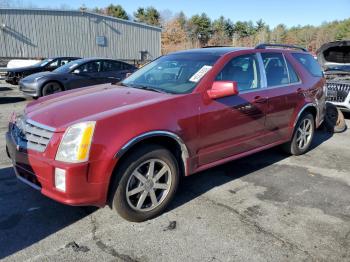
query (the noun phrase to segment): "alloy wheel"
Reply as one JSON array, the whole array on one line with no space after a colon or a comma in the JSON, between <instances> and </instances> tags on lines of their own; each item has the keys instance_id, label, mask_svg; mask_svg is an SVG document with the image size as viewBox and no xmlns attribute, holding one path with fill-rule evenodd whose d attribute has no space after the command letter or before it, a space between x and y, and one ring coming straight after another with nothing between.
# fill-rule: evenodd
<instances>
[{"instance_id":1,"label":"alloy wheel","mask_svg":"<svg viewBox=\"0 0 350 262\"><path fill-rule=\"evenodd\" d=\"M133 171L127 183L126 191L126 195L127 201L131 208L137 211L149 211L159 206L164 200L168 194L171 187L172 179L171 170L168 164L163 161L159 159L151 159L143 162L136 168Z\"/></svg>"},{"instance_id":2,"label":"alloy wheel","mask_svg":"<svg viewBox=\"0 0 350 262\"><path fill-rule=\"evenodd\" d=\"M312 137L313 128L313 124L311 120L307 118L305 118L300 124L297 130L297 140L296 138L297 145L300 150L304 150L307 146L308 147L311 141Z\"/></svg>"}]
</instances>

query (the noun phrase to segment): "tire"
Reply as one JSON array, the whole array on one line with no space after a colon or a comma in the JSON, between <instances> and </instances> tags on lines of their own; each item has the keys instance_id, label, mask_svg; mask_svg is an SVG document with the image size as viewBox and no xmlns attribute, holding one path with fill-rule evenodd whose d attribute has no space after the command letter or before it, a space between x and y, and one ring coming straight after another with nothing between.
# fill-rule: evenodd
<instances>
[{"instance_id":1,"label":"tire","mask_svg":"<svg viewBox=\"0 0 350 262\"><path fill-rule=\"evenodd\" d=\"M64 91L63 90L62 86L57 82L49 82L45 84L42 89L42 96L45 96L60 92Z\"/></svg>"},{"instance_id":2,"label":"tire","mask_svg":"<svg viewBox=\"0 0 350 262\"><path fill-rule=\"evenodd\" d=\"M155 145L146 145L131 153L122 163L116 175L118 181L114 182L114 186L112 204L112 208L116 210L120 216L129 221L136 222L140 222L148 220L161 214L172 200L176 192L179 182L179 169L177 161L173 154L165 148Z\"/></svg>"},{"instance_id":3,"label":"tire","mask_svg":"<svg viewBox=\"0 0 350 262\"><path fill-rule=\"evenodd\" d=\"M346 125L343 113L334 105L330 103L326 103L326 113L324 121L324 125L328 132L334 133L338 133L342 132L346 130Z\"/></svg>"},{"instance_id":4,"label":"tire","mask_svg":"<svg viewBox=\"0 0 350 262\"><path fill-rule=\"evenodd\" d=\"M312 143L315 131L315 121L313 115L309 113L306 113L301 116L298 121L295 127L291 141L285 144L283 148L288 154L295 155L300 155L306 153L309 149Z\"/></svg>"}]
</instances>

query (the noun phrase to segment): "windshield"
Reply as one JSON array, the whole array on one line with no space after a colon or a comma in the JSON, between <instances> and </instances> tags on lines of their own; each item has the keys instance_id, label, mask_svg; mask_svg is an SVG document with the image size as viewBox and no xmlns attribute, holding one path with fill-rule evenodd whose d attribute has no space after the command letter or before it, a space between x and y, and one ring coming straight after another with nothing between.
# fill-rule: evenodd
<instances>
[{"instance_id":1,"label":"windshield","mask_svg":"<svg viewBox=\"0 0 350 262\"><path fill-rule=\"evenodd\" d=\"M187 54L176 54L160 57L137 71L122 82L122 84L131 87L148 89L153 90L158 90L164 92L177 94L190 93L195 87L202 77L211 69L213 64L218 60L219 56L209 54L189 53Z\"/></svg>"},{"instance_id":2,"label":"windshield","mask_svg":"<svg viewBox=\"0 0 350 262\"><path fill-rule=\"evenodd\" d=\"M41 67L45 66L46 65L54 59L45 59L35 64L36 65L40 66Z\"/></svg>"},{"instance_id":3,"label":"windshield","mask_svg":"<svg viewBox=\"0 0 350 262\"><path fill-rule=\"evenodd\" d=\"M58 69L53 70L53 72L60 73L68 73L70 72L75 68L81 64L77 63L77 60L76 60L65 64L65 65L62 66L57 68Z\"/></svg>"}]
</instances>

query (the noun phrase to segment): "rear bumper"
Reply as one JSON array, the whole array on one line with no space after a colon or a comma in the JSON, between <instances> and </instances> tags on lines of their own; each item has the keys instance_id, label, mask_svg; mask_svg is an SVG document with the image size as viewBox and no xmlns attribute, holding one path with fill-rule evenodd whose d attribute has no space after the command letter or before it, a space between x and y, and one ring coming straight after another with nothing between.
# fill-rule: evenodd
<instances>
[{"instance_id":1,"label":"rear bumper","mask_svg":"<svg viewBox=\"0 0 350 262\"><path fill-rule=\"evenodd\" d=\"M90 163L76 164L66 164L50 159L48 159L38 154L34 154L18 147L9 131L6 135L6 149L10 158L11 158L16 175L21 181L40 191L44 195L61 203L75 206L92 205L101 207L106 204L106 195L108 184L106 183L90 183L88 180L88 176L89 168L91 168ZM55 188L55 168L60 168L66 170L66 191L63 192Z\"/></svg>"},{"instance_id":2,"label":"rear bumper","mask_svg":"<svg viewBox=\"0 0 350 262\"><path fill-rule=\"evenodd\" d=\"M326 98L324 94L323 94L321 98L317 100L316 101L314 104L316 108L317 112L315 122L316 128L320 127L324 120L326 113Z\"/></svg>"}]
</instances>

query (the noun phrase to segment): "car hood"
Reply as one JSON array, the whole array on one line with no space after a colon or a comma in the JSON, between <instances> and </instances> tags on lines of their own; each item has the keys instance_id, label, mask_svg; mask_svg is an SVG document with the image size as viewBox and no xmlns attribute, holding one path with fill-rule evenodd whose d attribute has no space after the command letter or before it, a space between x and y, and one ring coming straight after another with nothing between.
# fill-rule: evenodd
<instances>
[{"instance_id":1,"label":"car hood","mask_svg":"<svg viewBox=\"0 0 350 262\"><path fill-rule=\"evenodd\" d=\"M43 72L41 72L32 74L24 78L24 81L35 81L36 78L41 77L45 77L49 78L51 76L56 76L58 73L47 71Z\"/></svg>"},{"instance_id":2,"label":"car hood","mask_svg":"<svg viewBox=\"0 0 350 262\"><path fill-rule=\"evenodd\" d=\"M36 71L41 70L41 68L38 64L37 66L33 65L33 66L20 67L16 68L11 68L7 70L10 72L21 72L32 71Z\"/></svg>"},{"instance_id":3,"label":"car hood","mask_svg":"<svg viewBox=\"0 0 350 262\"><path fill-rule=\"evenodd\" d=\"M58 132L63 131L69 126L75 123L83 121L97 121L102 118L104 118L122 111L165 100L175 96L168 94L125 87L109 84L104 84L85 88L77 89L41 98L28 104L25 110L26 116L30 119L42 124L55 128Z\"/></svg>"},{"instance_id":4,"label":"car hood","mask_svg":"<svg viewBox=\"0 0 350 262\"><path fill-rule=\"evenodd\" d=\"M327 43L321 46L317 51L317 58L322 67L326 70L331 70L338 71L341 69L346 71L346 68L350 69L350 41L337 41L333 42Z\"/></svg>"}]
</instances>

